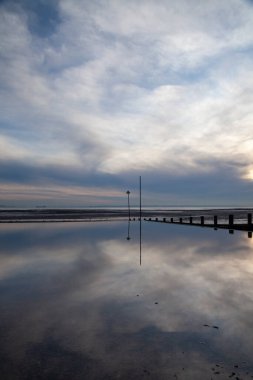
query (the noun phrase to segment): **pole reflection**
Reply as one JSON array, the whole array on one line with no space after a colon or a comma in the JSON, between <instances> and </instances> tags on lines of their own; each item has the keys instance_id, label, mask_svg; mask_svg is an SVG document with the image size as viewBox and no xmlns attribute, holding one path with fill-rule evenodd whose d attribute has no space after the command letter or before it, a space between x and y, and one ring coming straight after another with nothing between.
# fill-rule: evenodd
<instances>
[{"instance_id":1,"label":"pole reflection","mask_svg":"<svg viewBox=\"0 0 253 380\"><path fill-rule=\"evenodd\" d=\"M129 240L131 240L130 233L130 220L128 220L128 224L127 237L126 239Z\"/></svg>"}]
</instances>

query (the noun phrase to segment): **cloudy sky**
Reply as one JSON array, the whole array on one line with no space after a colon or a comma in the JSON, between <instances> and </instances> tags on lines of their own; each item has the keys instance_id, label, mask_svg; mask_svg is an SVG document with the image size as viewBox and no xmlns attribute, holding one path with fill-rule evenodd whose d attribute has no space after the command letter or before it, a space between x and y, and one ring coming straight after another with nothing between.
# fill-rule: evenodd
<instances>
[{"instance_id":1,"label":"cloudy sky","mask_svg":"<svg viewBox=\"0 0 253 380\"><path fill-rule=\"evenodd\" d=\"M253 1L246 0L54 0L0 0L0 205L25 206L42 205L68 207L72 206L125 205L126 190L130 189L133 203L138 201L138 177L142 174L144 203L171 205L253 205Z\"/></svg>"}]
</instances>

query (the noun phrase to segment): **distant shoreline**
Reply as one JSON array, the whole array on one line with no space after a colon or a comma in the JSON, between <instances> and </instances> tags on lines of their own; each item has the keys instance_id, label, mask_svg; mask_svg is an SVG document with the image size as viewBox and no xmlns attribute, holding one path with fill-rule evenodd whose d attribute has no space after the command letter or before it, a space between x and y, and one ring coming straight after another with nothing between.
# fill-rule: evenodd
<instances>
[{"instance_id":1,"label":"distant shoreline","mask_svg":"<svg viewBox=\"0 0 253 380\"><path fill-rule=\"evenodd\" d=\"M118 209L114 208L110 209L108 208L88 209L51 209L44 208L40 209L0 209L0 223L16 223L27 222L31 223L36 222L76 222L99 221L104 221L121 219L128 220L128 210L120 208ZM200 216L202 215L210 218L215 215L221 218L226 218L229 214L233 214L237 218L246 218L248 213L253 213L253 208L223 208L183 209L163 209L161 206L161 209L149 209L142 208L142 218L153 217L179 217ZM136 208L131 209L131 219L139 218L139 210Z\"/></svg>"}]
</instances>

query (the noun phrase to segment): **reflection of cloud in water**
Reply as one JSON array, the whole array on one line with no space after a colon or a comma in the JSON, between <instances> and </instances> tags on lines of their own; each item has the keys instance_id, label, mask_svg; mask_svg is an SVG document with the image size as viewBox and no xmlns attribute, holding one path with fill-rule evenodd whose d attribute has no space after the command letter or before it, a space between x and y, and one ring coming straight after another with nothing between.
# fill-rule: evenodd
<instances>
[{"instance_id":1,"label":"reflection of cloud in water","mask_svg":"<svg viewBox=\"0 0 253 380\"><path fill-rule=\"evenodd\" d=\"M230 236L222 231L214 231L177 226L143 224L143 264L139 266L138 224L133 223L131 241L125 240L126 224L110 223L39 225L21 225L12 230L11 226L3 227L0 234L9 238L1 239L0 269L1 323L3 327L1 356L5 361L5 373L11 373L13 379L31 378L44 370L56 379L68 376L74 379L85 378L100 378L109 374L111 379L124 374L124 378L138 377L160 378L176 374L186 379L209 379L212 374L211 367L223 360L223 373L230 374L235 362L248 361L245 368L253 374L251 354L253 347L252 320L252 299L253 252L250 240L243 234ZM16 367L11 364L14 360Z\"/></svg>"}]
</instances>

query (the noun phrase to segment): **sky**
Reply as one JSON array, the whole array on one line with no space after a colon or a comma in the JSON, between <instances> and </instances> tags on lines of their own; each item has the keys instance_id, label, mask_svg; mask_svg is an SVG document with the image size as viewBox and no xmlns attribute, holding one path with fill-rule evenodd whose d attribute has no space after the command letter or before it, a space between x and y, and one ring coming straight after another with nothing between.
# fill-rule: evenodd
<instances>
[{"instance_id":1,"label":"sky","mask_svg":"<svg viewBox=\"0 0 253 380\"><path fill-rule=\"evenodd\" d=\"M57 0L0 0L0 207L32 207L40 205L55 207L118 206L127 204L126 190L130 190L130 202L137 205L139 176L142 176L143 196L144 205L178 206L182 205L219 206L253 206L253 1L247 0Z\"/></svg>"}]
</instances>

